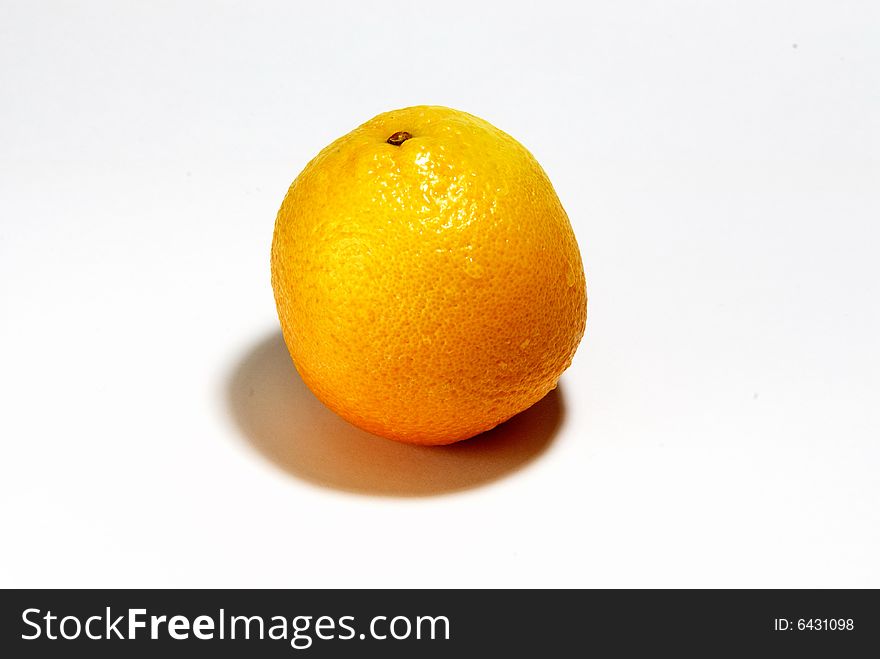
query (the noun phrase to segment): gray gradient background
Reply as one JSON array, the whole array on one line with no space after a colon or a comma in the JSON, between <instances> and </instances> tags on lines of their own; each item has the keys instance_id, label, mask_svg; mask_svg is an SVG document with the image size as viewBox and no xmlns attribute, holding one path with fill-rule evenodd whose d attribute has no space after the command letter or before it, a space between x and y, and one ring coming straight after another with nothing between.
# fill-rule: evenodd
<instances>
[{"instance_id":1,"label":"gray gradient background","mask_svg":"<svg viewBox=\"0 0 880 659\"><path fill-rule=\"evenodd\" d=\"M880 5L870 2L551 2L533 3L0 2L0 530L0 586L880 586L880 338L880 228ZM308 159L334 138L381 111L419 103L445 104L480 115L521 140L544 165L571 217L585 260L590 296L588 333L557 394L486 437L442 450L408 447L369 437L329 414L299 382L280 342L269 281L268 252L274 216L288 185Z\"/></svg>"}]
</instances>

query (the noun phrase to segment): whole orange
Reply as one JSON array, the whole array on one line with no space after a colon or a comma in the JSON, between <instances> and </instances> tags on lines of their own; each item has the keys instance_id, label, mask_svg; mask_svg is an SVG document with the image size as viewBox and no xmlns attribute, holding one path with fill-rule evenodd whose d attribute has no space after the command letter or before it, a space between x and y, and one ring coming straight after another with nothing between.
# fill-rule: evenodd
<instances>
[{"instance_id":1,"label":"whole orange","mask_svg":"<svg viewBox=\"0 0 880 659\"><path fill-rule=\"evenodd\" d=\"M292 184L277 215L271 254L272 282L284 338L301 377L321 401L349 422L376 435L417 444L446 444L472 437L526 409L550 392L571 361L584 332L587 302L583 264L569 220L544 170L518 141L478 117L445 107L420 106L382 113L326 147L309 163Z\"/></svg>"}]
</instances>

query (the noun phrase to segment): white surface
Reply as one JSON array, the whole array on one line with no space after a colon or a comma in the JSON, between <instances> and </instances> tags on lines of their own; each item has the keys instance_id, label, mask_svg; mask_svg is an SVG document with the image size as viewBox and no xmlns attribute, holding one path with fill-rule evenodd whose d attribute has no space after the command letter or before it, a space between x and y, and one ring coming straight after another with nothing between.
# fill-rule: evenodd
<instances>
[{"instance_id":1,"label":"white surface","mask_svg":"<svg viewBox=\"0 0 880 659\"><path fill-rule=\"evenodd\" d=\"M191 3L3 2L0 17L0 586L880 586L880 315L880 160L880 6L873 2L461 3ZM275 213L292 178L322 146L380 111L420 103L444 104L480 115L518 138L542 161L571 217L585 258L591 303L587 336L561 385L564 410L554 437L548 408L486 446L435 453L393 445L349 430L301 391L278 347L267 256Z\"/></svg>"}]
</instances>

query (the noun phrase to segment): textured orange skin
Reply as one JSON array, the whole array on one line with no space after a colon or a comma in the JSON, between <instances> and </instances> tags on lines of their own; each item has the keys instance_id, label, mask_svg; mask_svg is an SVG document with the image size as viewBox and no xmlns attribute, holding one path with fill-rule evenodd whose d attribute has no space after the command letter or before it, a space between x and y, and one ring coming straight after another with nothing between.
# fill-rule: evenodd
<instances>
[{"instance_id":1,"label":"textured orange skin","mask_svg":"<svg viewBox=\"0 0 880 659\"><path fill-rule=\"evenodd\" d=\"M376 435L416 444L449 444L486 431L537 402L556 386L559 376L569 365L585 330L587 301L583 265L571 225L546 174L524 146L485 121L464 112L436 106L419 106L383 113L323 149L293 182L277 216L271 254L272 282L285 341L302 379L324 404L351 423ZM385 141L398 130L413 136L397 147Z\"/></svg>"}]
</instances>

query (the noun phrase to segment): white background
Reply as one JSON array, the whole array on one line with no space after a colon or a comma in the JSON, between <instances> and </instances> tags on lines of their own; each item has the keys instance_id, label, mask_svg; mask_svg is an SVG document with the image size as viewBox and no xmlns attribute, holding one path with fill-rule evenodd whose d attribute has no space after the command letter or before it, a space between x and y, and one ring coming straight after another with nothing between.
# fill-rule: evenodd
<instances>
[{"instance_id":1,"label":"white background","mask_svg":"<svg viewBox=\"0 0 880 659\"><path fill-rule=\"evenodd\" d=\"M0 586L880 586L880 258L880 5L874 2L473 2L2 2L0 21ZM480 115L522 141L546 168L572 221L584 255L590 298L587 334L557 396L487 437L446 449L412 448L364 435L330 414L305 391L280 344L267 262L275 213L291 180L321 147L381 111L421 103L448 105Z\"/></svg>"}]
</instances>

